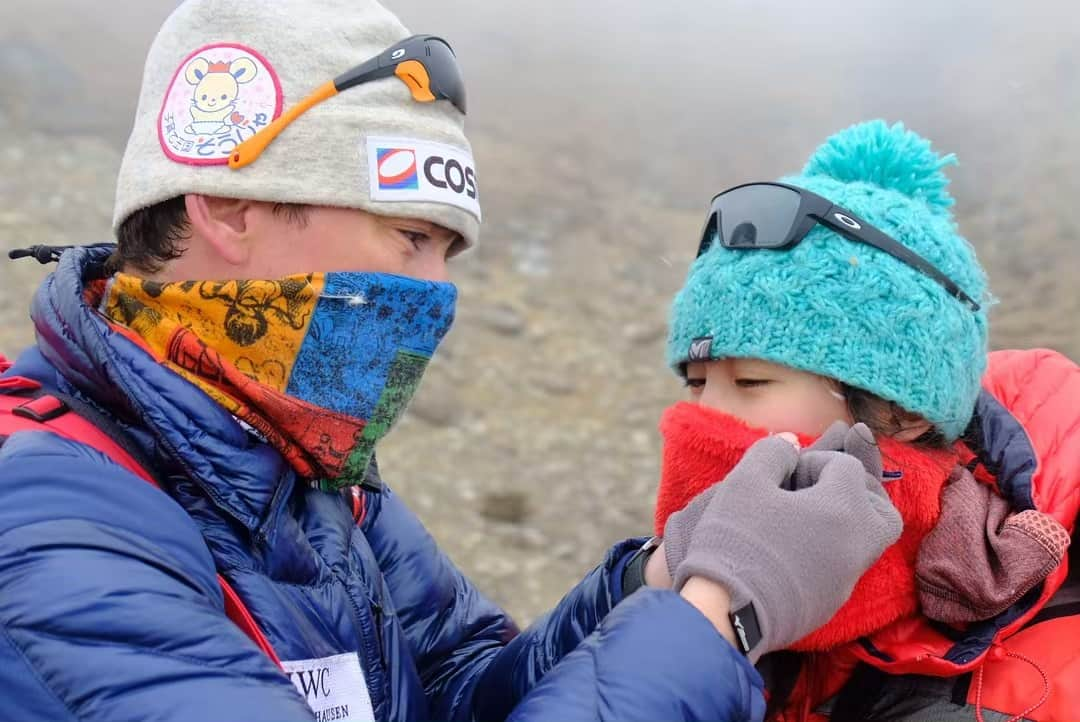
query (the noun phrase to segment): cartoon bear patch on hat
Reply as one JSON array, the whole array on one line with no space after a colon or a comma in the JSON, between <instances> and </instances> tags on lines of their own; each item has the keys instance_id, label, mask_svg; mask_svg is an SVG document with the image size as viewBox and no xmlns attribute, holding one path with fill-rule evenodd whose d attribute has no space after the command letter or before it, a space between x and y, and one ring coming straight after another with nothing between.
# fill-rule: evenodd
<instances>
[{"instance_id":1,"label":"cartoon bear patch on hat","mask_svg":"<svg viewBox=\"0 0 1080 722\"><path fill-rule=\"evenodd\" d=\"M195 165L226 165L231 150L281 114L283 99L279 78L269 62L255 50L238 44L220 43L199 48L186 57L175 72L165 95L158 123L159 137L162 149L167 156L176 162Z\"/></svg>"}]
</instances>

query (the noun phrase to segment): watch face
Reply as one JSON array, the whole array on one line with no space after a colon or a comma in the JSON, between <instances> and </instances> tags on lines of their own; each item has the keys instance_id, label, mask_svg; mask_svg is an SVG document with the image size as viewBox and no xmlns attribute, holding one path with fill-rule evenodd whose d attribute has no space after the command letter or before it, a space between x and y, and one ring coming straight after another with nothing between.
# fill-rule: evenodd
<instances>
[{"instance_id":1,"label":"watch face","mask_svg":"<svg viewBox=\"0 0 1080 722\"><path fill-rule=\"evenodd\" d=\"M747 654L761 641L762 637L760 626L753 604L751 603L728 615L735 632L739 647L743 654Z\"/></svg>"}]
</instances>

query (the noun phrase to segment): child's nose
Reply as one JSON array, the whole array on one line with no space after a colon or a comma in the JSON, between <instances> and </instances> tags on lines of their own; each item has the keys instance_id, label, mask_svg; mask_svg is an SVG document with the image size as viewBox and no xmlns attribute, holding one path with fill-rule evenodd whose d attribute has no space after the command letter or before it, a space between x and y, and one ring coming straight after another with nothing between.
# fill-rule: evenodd
<instances>
[{"instance_id":1,"label":"child's nose","mask_svg":"<svg viewBox=\"0 0 1080 722\"><path fill-rule=\"evenodd\" d=\"M726 384L720 383L706 383L699 399L699 404L706 407L721 411L728 412L733 407L729 390Z\"/></svg>"}]
</instances>

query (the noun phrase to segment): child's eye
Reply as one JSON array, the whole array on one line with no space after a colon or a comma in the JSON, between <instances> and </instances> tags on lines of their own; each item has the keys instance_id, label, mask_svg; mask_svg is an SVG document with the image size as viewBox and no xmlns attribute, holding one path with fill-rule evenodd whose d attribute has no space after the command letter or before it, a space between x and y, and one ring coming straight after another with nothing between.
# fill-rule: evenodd
<instances>
[{"instance_id":1,"label":"child's eye","mask_svg":"<svg viewBox=\"0 0 1080 722\"><path fill-rule=\"evenodd\" d=\"M743 378L739 378L735 380L735 385L740 388L751 388L760 387L771 383L771 380L765 379Z\"/></svg>"},{"instance_id":2,"label":"child's eye","mask_svg":"<svg viewBox=\"0 0 1080 722\"><path fill-rule=\"evenodd\" d=\"M706 384L706 378L686 378L684 381L684 385L690 389L692 394L700 393L704 388Z\"/></svg>"}]
</instances>

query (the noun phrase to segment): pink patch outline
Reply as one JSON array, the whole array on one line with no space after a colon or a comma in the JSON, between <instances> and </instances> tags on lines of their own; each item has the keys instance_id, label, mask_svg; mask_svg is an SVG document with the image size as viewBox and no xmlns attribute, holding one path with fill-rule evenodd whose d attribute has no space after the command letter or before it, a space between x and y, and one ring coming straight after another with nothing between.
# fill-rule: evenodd
<instances>
[{"instance_id":1,"label":"pink patch outline","mask_svg":"<svg viewBox=\"0 0 1080 722\"><path fill-rule=\"evenodd\" d=\"M284 97L279 77L275 69L261 53L247 46L237 43L224 42L207 44L193 51L179 63L165 91L157 121L157 131L160 146L167 157L176 162L188 165L202 166L217 165L228 165L230 153L218 158L190 158L173 153L165 139L163 131L163 117L178 76L192 59L205 51L218 48L232 48L249 54L260 62L270 75L275 91L275 107L271 121L276 119L283 113Z\"/></svg>"}]
</instances>

